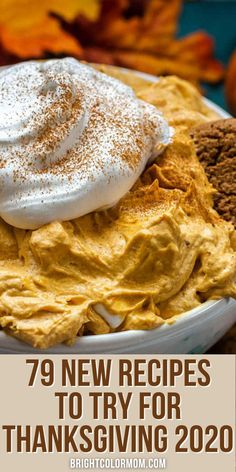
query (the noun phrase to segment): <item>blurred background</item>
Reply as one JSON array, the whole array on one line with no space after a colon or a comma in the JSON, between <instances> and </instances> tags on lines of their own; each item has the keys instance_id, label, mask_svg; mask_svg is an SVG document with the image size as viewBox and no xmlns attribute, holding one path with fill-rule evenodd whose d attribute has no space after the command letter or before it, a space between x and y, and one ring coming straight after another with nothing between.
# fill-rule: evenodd
<instances>
[{"instance_id":1,"label":"blurred background","mask_svg":"<svg viewBox=\"0 0 236 472\"><path fill-rule=\"evenodd\" d=\"M34 58L62 57L68 54L87 61L122 66L157 75L175 74L192 82L206 95L218 104L236 116L236 0L229 0L83 0L1 0L0 19L0 66Z\"/></svg>"}]
</instances>

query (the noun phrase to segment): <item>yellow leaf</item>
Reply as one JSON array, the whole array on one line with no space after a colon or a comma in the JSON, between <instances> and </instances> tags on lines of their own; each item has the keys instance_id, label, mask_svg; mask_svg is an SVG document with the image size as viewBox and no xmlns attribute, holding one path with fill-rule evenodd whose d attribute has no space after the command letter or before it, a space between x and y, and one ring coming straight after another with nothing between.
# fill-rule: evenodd
<instances>
[{"instance_id":1,"label":"yellow leaf","mask_svg":"<svg viewBox=\"0 0 236 472\"><path fill-rule=\"evenodd\" d=\"M54 0L50 2L50 10L62 16L69 21L73 20L78 14L82 14L92 21L95 21L99 17L100 13L101 1L99 0ZM48 4L47 0L45 3Z\"/></svg>"}]
</instances>

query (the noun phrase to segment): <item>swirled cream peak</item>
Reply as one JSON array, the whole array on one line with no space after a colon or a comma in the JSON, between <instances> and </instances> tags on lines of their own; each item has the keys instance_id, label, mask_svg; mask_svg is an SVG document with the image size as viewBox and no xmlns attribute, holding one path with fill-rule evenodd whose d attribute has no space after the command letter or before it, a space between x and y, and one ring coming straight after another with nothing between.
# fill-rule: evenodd
<instances>
[{"instance_id":1,"label":"swirled cream peak","mask_svg":"<svg viewBox=\"0 0 236 472\"><path fill-rule=\"evenodd\" d=\"M170 128L156 108L137 98L131 88L117 80L71 58L67 59L22 63L4 70L0 74L0 215L6 221L16 227L28 229L34 229L54 220L70 220L96 210L113 205L130 189L144 169L147 163L154 158L170 140Z\"/></svg>"}]
</instances>

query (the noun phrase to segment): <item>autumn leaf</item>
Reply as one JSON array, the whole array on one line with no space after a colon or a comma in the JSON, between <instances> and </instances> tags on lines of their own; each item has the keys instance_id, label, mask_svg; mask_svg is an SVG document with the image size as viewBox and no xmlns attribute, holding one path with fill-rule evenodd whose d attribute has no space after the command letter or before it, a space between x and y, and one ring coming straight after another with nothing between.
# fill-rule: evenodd
<instances>
[{"instance_id":1,"label":"autumn leaf","mask_svg":"<svg viewBox=\"0 0 236 472\"><path fill-rule=\"evenodd\" d=\"M50 52L55 54L64 53L78 56L82 56L82 50L78 40L74 37L62 29L59 19L50 15L52 14L60 16L67 21L72 21L77 15L84 15L91 21L95 21L100 13L100 0L51 0L50 2L47 0L1 0L0 19L0 40L3 48L7 51L23 59L30 57L41 57L46 52Z\"/></svg>"},{"instance_id":2,"label":"autumn leaf","mask_svg":"<svg viewBox=\"0 0 236 472\"><path fill-rule=\"evenodd\" d=\"M176 74L198 85L200 81L215 83L222 79L224 75L224 69L222 65L214 56L214 40L206 33L201 31L192 33L180 39L176 37L177 28L183 0L36 0L1 0L0 21L0 64L13 62L17 59L44 58L51 54L57 56L68 54L87 61L121 66L159 75Z\"/></svg>"},{"instance_id":3,"label":"autumn leaf","mask_svg":"<svg viewBox=\"0 0 236 472\"><path fill-rule=\"evenodd\" d=\"M80 17L75 20L73 31L83 48L83 58L89 62L95 62L116 65L149 73L155 75L171 75L175 74L197 84L201 81L216 83L224 77L224 69L221 63L214 58L214 39L206 33L201 31L194 32L182 38L176 38L177 27L183 1L179 0L135 0L126 1L122 0L113 0L113 2L102 0L102 7L101 14L95 23ZM127 8L138 4L144 7L141 14L127 14Z\"/></svg>"}]
</instances>

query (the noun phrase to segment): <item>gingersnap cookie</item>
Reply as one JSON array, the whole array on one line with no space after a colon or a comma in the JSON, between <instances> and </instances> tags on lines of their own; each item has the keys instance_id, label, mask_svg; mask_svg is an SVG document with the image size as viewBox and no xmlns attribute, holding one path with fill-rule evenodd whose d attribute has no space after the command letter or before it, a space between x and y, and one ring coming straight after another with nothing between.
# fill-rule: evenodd
<instances>
[{"instance_id":1,"label":"gingersnap cookie","mask_svg":"<svg viewBox=\"0 0 236 472\"><path fill-rule=\"evenodd\" d=\"M200 125L191 130L191 134L196 148L196 152L199 159L204 168L209 180L217 191L214 197L214 206L217 211L225 220L230 221L236 226L236 119L224 119Z\"/></svg>"}]
</instances>

